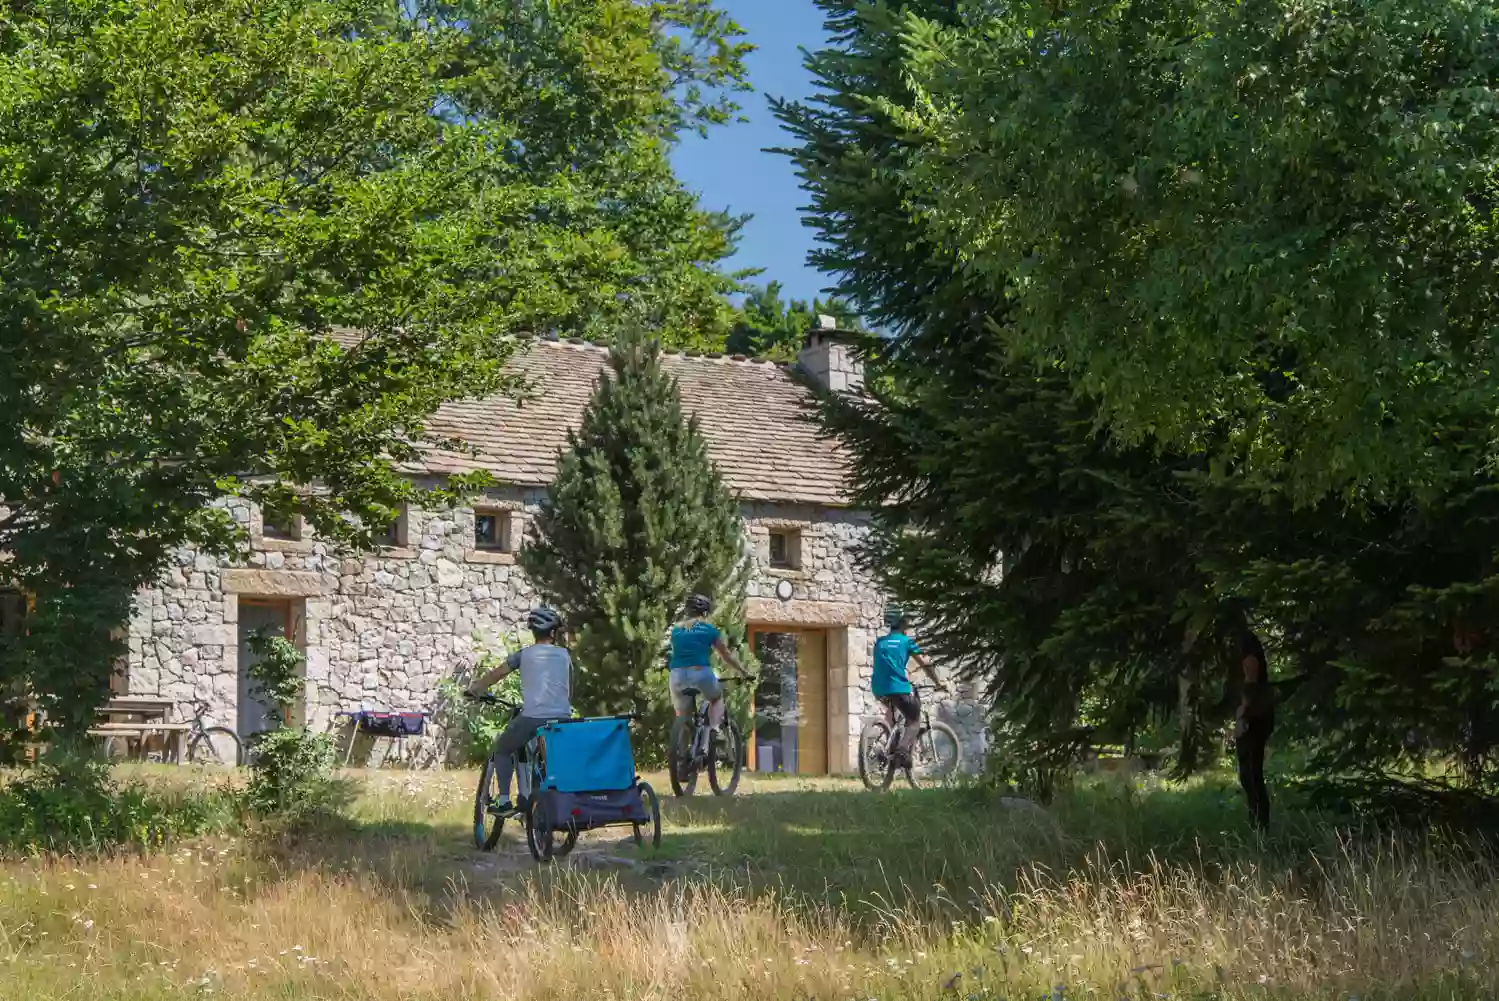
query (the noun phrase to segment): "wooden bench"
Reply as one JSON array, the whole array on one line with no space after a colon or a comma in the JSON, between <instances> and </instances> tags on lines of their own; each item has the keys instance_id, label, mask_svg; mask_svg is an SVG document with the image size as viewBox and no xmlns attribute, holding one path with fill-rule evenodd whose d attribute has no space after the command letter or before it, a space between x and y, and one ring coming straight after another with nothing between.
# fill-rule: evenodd
<instances>
[{"instance_id":1,"label":"wooden bench","mask_svg":"<svg viewBox=\"0 0 1499 1001\"><path fill-rule=\"evenodd\" d=\"M139 742L142 748L146 739L153 736L163 736L170 744L173 761L180 764L186 757L186 737L193 727L191 723L173 723L153 720L149 721L98 724L88 731L89 736L107 739L116 737Z\"/></svg>"}]
</instances>

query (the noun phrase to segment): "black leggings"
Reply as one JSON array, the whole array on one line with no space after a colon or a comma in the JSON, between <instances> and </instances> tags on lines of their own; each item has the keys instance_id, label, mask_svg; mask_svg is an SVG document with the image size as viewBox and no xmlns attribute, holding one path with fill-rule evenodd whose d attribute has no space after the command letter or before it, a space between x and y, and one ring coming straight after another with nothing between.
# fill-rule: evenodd
<instances>
[{"instance_id":1,"label":"black leggings","mask_svg":"<svg viewBox=\"0 0 1499 1001\"><path fill-rule=\"evenodd\" d=\"M905 724L901 737L900 749L909 755L919 735L919 726L922 714L920 696L914 690L909 693L897 693L878 697L880 702L904 718Z\"/></svg>"},{"instance_id":2,"label":"black leggings","mask_svg":"<svg viewBox=\"0 0 1499 1001\"><path fill-rule=\"evenodd\" d=\"M1252 823L1258 829L1263 830L1268 827L1270 815L1270 801L1264 777L1264 762L1267 743L1274 726L1274 715L1247 717L1242 720L1242 731L1237 738L1235 747L1239 779L1246 796Z\"/></svg>"}]
</instances>

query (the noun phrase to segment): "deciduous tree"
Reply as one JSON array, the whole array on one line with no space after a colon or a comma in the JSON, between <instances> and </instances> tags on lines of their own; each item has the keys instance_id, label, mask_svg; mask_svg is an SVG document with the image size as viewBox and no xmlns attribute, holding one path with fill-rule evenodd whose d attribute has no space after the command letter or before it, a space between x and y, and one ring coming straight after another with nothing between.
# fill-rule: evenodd
<instances>
[{"instance_id":1,"label":"deciduous tree","mask_svg":"<svg viewBox=\"0 0 1499 1001\"><path fill-rule=\"evenodd\" d=\"M1499 139L1499 9L1493 3L1168 0L1096 9L1021 2L964 4L959 15L931 16L909 6L899 26L911 99L892 109L891 128L911 136L907 211L921 218L960 262L973 287L1013 302L1004 337L1012 349L1038 364L1061 363L1078 389L1097 397L1103 419L1127 442L1162 442L1181 451L1227 450L1241 469L1306 502L1331 493L1397 499L1465 479L1474 466L1446 440L1454 412L1489 416L1499 404L1495 329ZM1479 457L1492 462L1492 434Z\"/></svg>"},{"instance_id":2,"label":"deciduous tree","mask_svg":"<svg viewBox=\"0 0 1499 1001\"><path fill-rule=\"evenodd\" d=\"M503 365L519 331L585 328L625 290L644 301L669 303L667 331L686 342L723 336L727 313L716 263L729 251L733 226L702 211L671 175L665 152L679 129L714 123L732 112L724 94L742 77L737 27L708 3L605 0L442 5L381 0L162 0L66 0L8 6L0 18L0 512L0 586L20 587L36 600L29 632L0 649L6 679L41 696L55 723L80 731L101 698L133 590L156 579L176 546L231 550L235 538L216 501L236 493L308 518L325 538L358 544L411 492L398 467L425 443L424 421L443 401L504 389ZM339 326L360 330L358 338L330 336Z\"/></svg>"}]
</instances>

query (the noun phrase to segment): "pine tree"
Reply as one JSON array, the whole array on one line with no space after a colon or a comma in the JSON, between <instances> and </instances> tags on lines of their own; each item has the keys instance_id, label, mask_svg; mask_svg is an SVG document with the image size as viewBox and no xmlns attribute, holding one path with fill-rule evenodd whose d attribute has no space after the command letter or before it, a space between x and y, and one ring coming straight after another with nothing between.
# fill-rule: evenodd
<instances>
[{"instance_id":1,"label":"pine tree","mask_svg":"<svg viewBox=\"0 0 1499 1001\"><path fill-rule=\"evenodd\" d=\"M1448 464L1437 477L1303 502L1294 470L1254 473L1243 449L1268 449L1275 435L1313 425L1278 420L1275 408L1213 413L1190 450L1162 438L1138 447L1112 431L1101 401L1061 362L1038 365L1018 351L1016 275L974 266L973 246L911 207L931 200L923 137L908 127L929 95L911 86L911 40L937 25L957 38L968 22L948 0L818 0L832 43L807 62L821 92L814 103L774 105L796 144L789 151L806 183L820 243L812 258L860 314L892 336L864 339L866 396L824 398L820 418L849 456L851 499L874 513L864 557L877 582L917 617L924 648L986 680L994 715L993 765L1043 789L1071 768L1087 742L1177 741L1176 768L1183 773L1209 766L1240 696L1242 670L1234 639L1246 628L1266 642L1280 701L1272 754L1294 743L1311 774L1365 806L1443 805L1470 812L1473 791L1499 797L1499 592L1499 478L1490 467L1492 419L1474 395L1433 389L1424 418L1441 418L1424 456ZM1289 355L1252 392L1286 401L1300 394ZM1139 385L1139 401L1175 401L1157 382ZM992 73L959 78L1010 86L1014 74ZM1315 441L1295 461L1327 454ZM1099 219L1076 211L1065 218L1093 226ZM1008 105L953 102L955 110ZM1067 247L1097 249L1098 242L1069 240ZM1040 103L996 113L1027 114Z\"/></svg>"},{"instance_id":2,"label":"pine tree","mask_svg":"<svg viewBox=\"0 0 1499 1001\"><path fill-rule=\"evenodd\" d=\"M586 714L626 711L639 712L644 739L636 751L644 758L665 752L671 717L662 658L668 629L690 593L703 592L715 598L714 620L735 645L742 645L747 567L738 502L724 484L695 421L684 414L676 382L661 366L659 343L647 331L635 326L620 334L578 429L569 435L569 444L522 556L523 566L544 599L564 614L578 670L574 682L574 703Z\"/></svg>"}]
</instances>

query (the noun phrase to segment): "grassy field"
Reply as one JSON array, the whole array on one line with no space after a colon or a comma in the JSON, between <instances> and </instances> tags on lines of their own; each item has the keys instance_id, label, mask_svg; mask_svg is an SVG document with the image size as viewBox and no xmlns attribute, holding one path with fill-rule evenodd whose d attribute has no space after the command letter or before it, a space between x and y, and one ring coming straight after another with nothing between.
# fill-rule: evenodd
<instances>
[{"instance_id":1,"label":"grassy field","mask_svg":"<svg viewBox=\"0 0 1499 1001\"><path fill-rule=\"evenodd\" d=\"M359 794L339 821L290 843L239 836L156 853L88 861L38 858L0 864L0 996L10 998L402 998L800 999L1098 997L1492 998L1499 983L1499 903L1494 868L1474 846L1337 830L1321 818L1284 809L1274 838L1254 841L1227 784L1141 789L1114 782L1076 791L1048 812L974 790L873 795L846 781L747 780L735 799L667 800L664 846L640 852L614 831L586 835L567 863L539 872L512 831L493 856L475 852L469 839L473 775L381 773L352 775ZM147 782L209 782L208 775L148 773Z\"/></svg>"}]
</instances>

